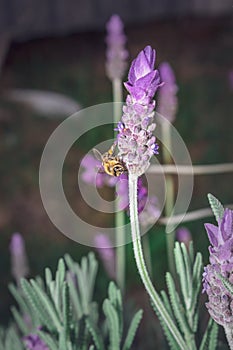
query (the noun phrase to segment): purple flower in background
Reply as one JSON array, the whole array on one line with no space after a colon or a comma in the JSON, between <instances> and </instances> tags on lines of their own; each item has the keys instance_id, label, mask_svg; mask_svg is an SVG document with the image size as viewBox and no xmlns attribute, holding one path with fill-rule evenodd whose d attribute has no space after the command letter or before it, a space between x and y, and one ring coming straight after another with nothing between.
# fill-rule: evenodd
<instances>
[{"instance_id":1,"label":"purple flower in background","mask_svg":"<svg viewBox=\"0 0 233 350\"><path fill-rule=\"evenodd\" d=\"M233 298L232 296L225 287L218 275L219 274L228 279L230 283L233 283L233 211L229 209L225 209L222 220L219 219L218 226L210 224L205 224L205 226L211 246L209 247L210 259L210 264L205 267L203 275L203 290L207 293L209 301L206 305L211 316L217 323L223 326L226 326L233 323Z\"/></svg>"},{"instance_id":2,"label":"purple flower in background","mask_svg":"<svg viewBox=\"0 0 233 350\"><path fill-rule=\"evenodd\" d=\"M161 213L160 209L158 207L158 202L157 197L153 196L148 197L148 189L144 186L142 178L138 178L138 196L137 194L138 201L138 205L139 221L142 226L145 227L155 222L155 218L159 217ZM119 197L119 205L122 210L126 210L129 216L129 208L128 185L128 179L127 175L121 175L121 176L116 186L116 191Z\"/></svg>"},{"instance_id":3,"label":"purple flower in background","mask_svg":"<svg viewBox=\"0 0 233 350\"><path fill-rule=\"evenodd\" d=\"M101 162L98 160L93 156L88 154L82 159L81 164L82 169L83 167L83 173L82 171L81 177L83 181L92 185L94 185L99 188L100 188L106 185L111 187L115 186L116 182L117 182L117 178L109 175L102 171L103 168Z\"/></svg>"},{"instance_id":4,"label":"purple flower in background","mask_svg":"<svg viewBox=\"0 0 233 350\"><path fill-rule=\"evenodd\" d=\"M109 237L102 233L98 233L95 237L94 241L97 250L103 263L104 267L110 278L114 279L115 280L116 279L115 262L115 253L110 240Z\"/></svg>"},{"instance_id":5,"label":"purple flower in background","mask_svg":"<svg viewBox=\"0 0 233 350\"><path fill-rule=\"evenodd\" d=\"M169 63L164 62L159 66L159 70L161 78L164 83L159 92L158 99L158 106L157 111L167 119L172 123L175 119L176 114L178 106L177 94L178 88L176 84L176 81L174 73Z\"/></svg>"},{"instance_id":6,"label":"purple flower in background","mask_svg":"<svg viewBox=\"0 0 233 350\"><path fill-rule=\"evenodd\" d=\"M27 350L49 350L48 346L43 342L37 334L29 334L29 335L24 337L23 339Z\"/></svg>"},{"instance_id":7,"label":"purple flower in background","mask_svg":"<svg viewBox=\"0 0 233 350\"><path fill-rule=\"evenodd\" d=\"M27 258L25 250L25 246L24 241L22 237L19 233L14 233L12 236L10 244L11 264L11 268L12 274L18 285L19 283L21 278L25 277L28 275L29 271Z\"/></svg>"},{"instance_id":8,"label":"purple flower in background","mask_svg":"<svg viewBox=\"0 0 233 350\"><path fill-rule=\"evenodd\" d=\"M155 219L158 219L161 214L161 210L159 209L157 197L155 196L149 196L147 200L143 209L139 214L139 220L140 224L144 227L146 227L154 223L155 223Z\"/></svg>"},{"instance_id":9,"label":"purple flower in background","mask_svg":"<svg viewBox=\"0 0 233 350\"><path fill-rule=\"evenodd\" d=\"M119 181L117 181L116 188L116 193L118 196L118 208L121 210L128 210L129 206L128 187L128 177L126 174L122 174L119 178Z\"/></svg>"},{"instance_id":10,"label":"purple flower in background","mask_svg":"<svg viewBox=\"0 0 233 350\"><path fill-rule=\"evenodd\" d=\"M158 147L155 136L151 133L155 129L154 116L155 101L153 99L156 90L161 86L159 72L154 68L156 52L148 45L144 50L140 52L136 59L133 61L129 71L128 80L125 86L129 93L126 100L126 106L123 107L123 115L121 121L118 125L118 141L119 155L126 165L129 172L137 176L142 175L149 167L151 155L158 154Z\"/></svg>"},{"instance_id":11,"label":"purple flower in background","mask_svg":"<svg viewBox=\"0 0 233 350\"><path fill-rule=\"evenodd\" d=\"M176 237L179 242L183 242L188 249L189 246L190 241L192 241L192 239L191 232L185 227L181 227L177 229L176 233Z\"/></svg>"},{"instance_id":12,"label":"purple flower in background","mask_svg":"<svg viewBox=\"0 0 233 350\"><path fill-rule=\"evenodd\" d=\"M107 35L106 40L107 45L106 58L107 56L106 69L107 75L110 80L118 79L122 79L125 73L127 66L126 60L128 56L128 52L125 48L126 38L123 28L123 23L118 15L113 15L108 22L106 26L107 31Z\"/></svg>"}]
</instances>

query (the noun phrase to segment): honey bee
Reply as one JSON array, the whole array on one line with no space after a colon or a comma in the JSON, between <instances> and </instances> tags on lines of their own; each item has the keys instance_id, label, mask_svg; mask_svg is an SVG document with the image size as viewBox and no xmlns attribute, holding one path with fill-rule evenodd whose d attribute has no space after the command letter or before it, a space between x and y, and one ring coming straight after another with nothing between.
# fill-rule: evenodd
<instances>
[{"instance_id":1,"label":"honey bee","mask_svg":"<svg viewBox=\"0 0 233 350\"><path fill-rule=\"evenodd\" d=\"M119 176L126 172L127 172L127 168L123 162L119 157L114 155L114 152L116 147L116 143L114 143L108 151L103 154L100 153L97 149L93 149L93 152L96 158L101 161L105 172L109 175L118 177Z\"/></svg>"}]
</instances>

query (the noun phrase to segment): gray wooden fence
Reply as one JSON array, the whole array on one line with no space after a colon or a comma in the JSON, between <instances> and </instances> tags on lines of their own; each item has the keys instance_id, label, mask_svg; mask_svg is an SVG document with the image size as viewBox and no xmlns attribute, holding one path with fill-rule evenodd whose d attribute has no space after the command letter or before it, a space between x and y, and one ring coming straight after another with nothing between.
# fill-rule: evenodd
<instances>
[{"instance_id":1,"label":"gray wooden fence","mask_svg":"<svg viewBox=\"0 0 233 350\"><path fill-rule=\"evenodd\" d=\"M103 29L104 25L111 14L118 13L126 23L135 22L170 16L182 16L187 14L202 15L217 15L233 13L233 0L0 0L0 33L8 33L12 38L20 40L48 35L64 34L75 31L99 29Z\"/></svg>"}]
</instances>

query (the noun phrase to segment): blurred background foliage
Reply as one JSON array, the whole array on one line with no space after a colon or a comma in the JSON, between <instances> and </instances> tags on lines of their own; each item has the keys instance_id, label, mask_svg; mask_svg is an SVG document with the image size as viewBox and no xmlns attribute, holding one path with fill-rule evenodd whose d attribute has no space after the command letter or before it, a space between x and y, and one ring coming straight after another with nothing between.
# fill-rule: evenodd
<instances>
[{"instance_id":1,"label":"blurred background foliage","mask_svg":"<svg viewBox=\"0 0 233 350\"><path fill-rule=\"evenodd\" d=\"M99 25L97 30L79 32L74 29L68 34L53 35L22 41L11 40L2 69L0 83L0 199L0 323L7 324L10 316L9 307L12 301L7 285L12 279L10 272L9 241L13 232L20 232L24 237L30 265L30 275L34 276L42 272L47 265L54 271L59 257L68 252L74 259L79 261L82 255L88 253L91 249L73 242L60 233L49 220L41 202L38 181L38 171L41 154L48 138L62 120L58 118L46 118L24 106L8 102L4 96L8 89L17 88L46 90L61 93L72 98L85 108L92 105L112 101L111 84L105 76L105 37L104 26ZM216 15L211 17L206 15L199 16L183 15L136 19L126 24L127 44L131 59L145 46L149 44L157 50L157 63L168 61L173 68L177 78L179 107L175 125L186 143L194 164L207 164L232 162L233 139L232 134L233 126L232 111L233 83L230 79L230 73L233 68L232 18L230 14ZM222 203L232 203L232 174L195 176L194 190L190 210L208 206L206 194L210 192L220 199ZM125 297L129 304L134 304L145 309L144 318L143 338L149 340L148 349L154 345L154 339L145 335L150 332L151 322L145 322L154 316L136 271L131 245L127 245L127 285ZM76 177L79 161L99 137L93 133L70 150L66 160L64 175L65 191L72 206L77 212L82 209L81 199L76 184ZM156 225L149 233L153 263L153 277L158 287L163 288L165 284L163 274L167 269L164 227ZM203 224L206 220L200 220L186 225L192 233L195 248L203 253L205 263L208 257L207 250L208 244ZM103 301L109 281L102 267L97 278L96 300ZM154 323L157 338L161 340L158 323ZM96 219L102 224L105 219L104 215Z\"/></svg>"}]
</instances>

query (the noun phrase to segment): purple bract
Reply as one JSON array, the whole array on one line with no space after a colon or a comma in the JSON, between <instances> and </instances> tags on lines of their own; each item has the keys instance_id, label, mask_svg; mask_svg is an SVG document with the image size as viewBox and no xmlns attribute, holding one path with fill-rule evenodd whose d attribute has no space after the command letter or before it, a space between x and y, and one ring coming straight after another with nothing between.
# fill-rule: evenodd
<instances>
[{"instance_id":1,"label":"purple bract","mask_svg":"<svg viewBox=\"0 0 233 350\"><path fill-rule=\"evenodd\" d=\"M118 125L118 141L119 155L127 166L128 171L136 176L141 176L149 167L151 155L158 154L158 147L155 136L152 133L155 128L154 115L155 102L153 99L155 93L161 85L159 71L154 69L156 52L148 45L144 50L142 50L134 61L133 61L129 71L128 80L125 86L129 93L126 100L126 106L123 107L123 115L119 124Z\"/></svg>"},{"instance_id":2,"label":"purple bract","mask_svg":"<svg viewBox=\"0 0 233 350\"><path fill-rule=\"evenodd\" d=\"M205 267L203 275L203 290L207 293L209 300L206 305L212 318L221 325L225 326L233 323L233 297L225 287L220 279L219 274L228 279L230 283L233 283L233 211L229 209L225 209L222 220L219 220L218 226L210 224L204 224L211 244L209 248L210 256L210 264Z\"/></svg>"}]
</instances>

